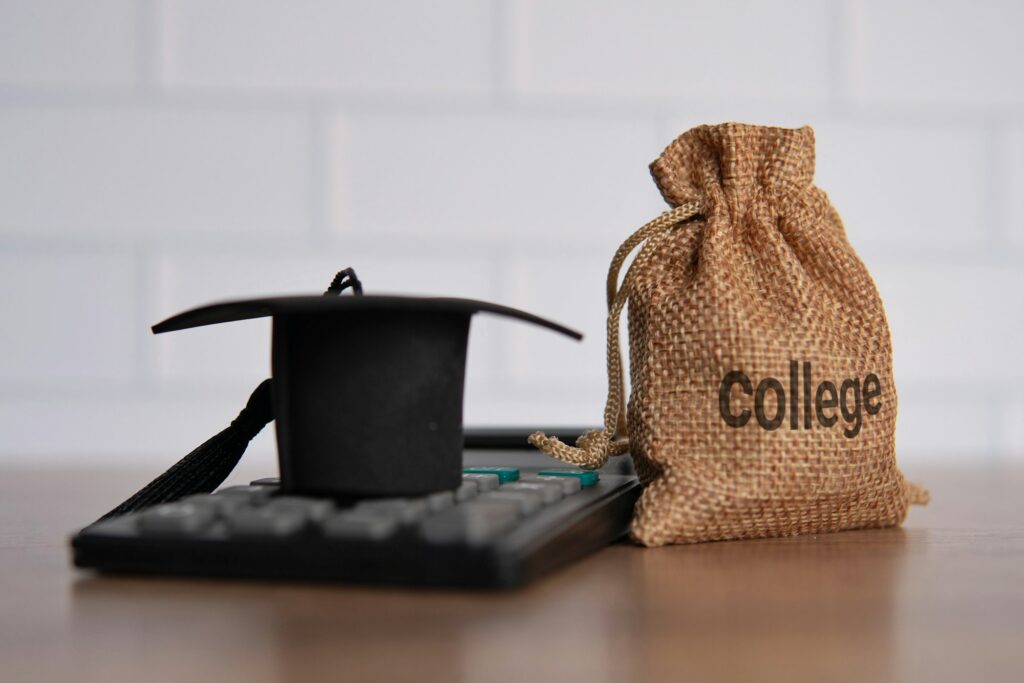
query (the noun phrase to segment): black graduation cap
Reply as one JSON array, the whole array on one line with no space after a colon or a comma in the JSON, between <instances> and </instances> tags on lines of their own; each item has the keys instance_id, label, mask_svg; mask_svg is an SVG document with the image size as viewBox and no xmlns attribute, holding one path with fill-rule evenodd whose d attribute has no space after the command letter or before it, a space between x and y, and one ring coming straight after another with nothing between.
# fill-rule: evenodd
<instances>
[{"instance_id":1,"label":"black graduation cap","mask_svg":"<svg viewBox=\"0 0 1024 683\"><path fill-rule=\"evenodd\" d=\"M361 284L350 269L340 272L325 295L273 297L216 303L180 313L152 327L154 334L253 318L272 316L272 379L261 385L233 426L188 456L208 460L210 456L196 453L216 440L215 449L242 447L227 468L228 473L248 441L270 419L275 419L282 489L290 492L339 496L414 495L456 488L461 481L463 393L470 317L481 311L529 322L580 340L582 335L566 327L513 308L471 299L403 296L363 296ZM337 295L351 287L353 296ZM209 479L223 478L219 471Z\"/></svg>"}]
</instances>

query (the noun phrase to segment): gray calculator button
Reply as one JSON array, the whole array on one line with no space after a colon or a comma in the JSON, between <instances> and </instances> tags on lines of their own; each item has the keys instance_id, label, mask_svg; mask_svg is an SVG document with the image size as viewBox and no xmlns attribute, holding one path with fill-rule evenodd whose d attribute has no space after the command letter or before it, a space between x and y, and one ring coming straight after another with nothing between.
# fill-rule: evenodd
<instances>
[{"instance_id":1,"label":"gray calculator button","mask_svg":"<svg viewBox=\"0 0 1024 683\"><path fill-rule=\"evenodd\" d=\"M555 503L563 498L563 490L560 484L554 483L530 481L532 482L523 481L505 484L498 491L533 491L541 494L543 502L547 504Z\"/></svg>"},{"instance_id":2,"label":"gray calculator button","mask_svg":"<svg viewBox=\"0 0 1024 683\"><path fill-rule=\"evenodd\" d=\"M403 523L411 524L418 521L428 514L427 503L422 499L390 498L388 499L378 499L362 501L356 505L354 509L366 511L391 517Z\"/></svg>"},{"instance_id":3,"label":"gray calculator button","mask_svg":"<svg viewBox=\"0 0 1024 683\"><path fill-rule=\"evenodd\" d=\"M454 492L454 497L457 502L463 502L473 498L478 494L478 485L475 481L464 479L458 488Z\"/></svg>"},{"instance_id":4,"label":"gray calculator button","mask_svg":"<svg viewBox=\"0 0 1024 683\"><path fill-rule=\"evenodd\" d=\"M537 476L528 479L524 479L525 482L531 482L535 481L553 483L561 485L564 495L571 495L581 490L581 482L579 478L567 476L563 477L559 476Z\"/></svg>"},{"instance_id":5,"label":"gray calculator button","mask_svg":"<svg viewBox=\"0 0 1024 683\"><path fill-rule=\"evenodd\" d=\"M307 514L304 510L296 509L288 509L274 510L268 506L243 508L233 512L226 517L227 527L233 535L246 536L259 536L284 537L296 534L306 526L308 518Z\"/></svg>"},{"instance_id":6,"label":"gray calculator button","mask_svg":"<svg viewBox=\"0 0 1024 683\"><path fill-rule=\"evenodd\" d=\"M179 503L187 503L209 507L213 509L218 513L222 515L227 514L239 508L253 506L253 500L247 496L235 495L230 495L218 496L207 494L194 494L181 499Z\"/></svg>"},{"instance_id":7,"label":"gray calculator button","mask_svg":"<svg viewBox=\"0 0 1024 683\"><path fill-rule=\"evenodd\" d=\"M233 496L242 497L254 503L262 502L269 498L275 491L270 487L264 486L238 485L240 486L231 486L220 489L209 495L214 496Z\"/></svg>"},{"instance_id":8,"label":"gray calculator button","mask_svg":"<svg viewBox=\"0 0 1024 683\"><path fill-rule=\"evenodd\" d=\"M489 541L515 525L519 517L519 505L506 501L487 501L476 499L429 517L421 524L420 533L427 542L438 544L465 543L472 545L479 545Z\"/></svg>"},{"instance_id":9,"label":"gray calculator button","mask_svg":"<svg viewBox=\"0 0 1024 683\"><path fill-rule=\"evenodd\" d=\"M450 507L454 504L454 496L452 491L441 491L425 496L424 499L430 512L437 512Z\"/></svg>"},{"instance_id":10,"label":"gray calculator button","mask_svg":"<svg viewBox=\"0 0 1024 683\"><path fill-rule=\"evenodd\" d=\"M139 515L138 522L139 528L146 532L161 534L192 534L200 532L212 523L216 516L216 511L213 506L198 504L191 502L178 502L158 505L144 511Z\"/></svg>"},{"instance_id":11,"label":"gray calculator button","mask_svg":"<svg viewBox=\"0 0 1024 683\"><path fill-rule=\"evenodd\" d=\"M463 474L463 481L472 481L477 484L478 490L481 493L497 489L500 484L500 477L496 474L471 473L469 474Z\"/></svg>"},{"instance_id":12,"label":"gray calculator button","mask_svg":"<svg viewBox=\"0 0 1024 683\"><path fill-rule=\"evenodd\" d=\"M532 514L538 510L545 504L542 495L536 491L511 491L497 490L482 495L479 500L490 502L494 501L515 503L523 516Z\"/></svg>"},{"instance_id":13,"label":"gray calculator button","mask_svg":"<svg viewBox=\"0 0 1024 683\"><path fill-rule=\"evenodd\" d=\"M381 540L391 535L397 528L399 524L398 520L393 517L371 514L354 510L350 510L330 516L323 523L323 529L326 536L334 538L351 539Z\"/></svg>"},{"instance_id":14,"label":"gray calculator button","mask_svg":"<svg viewBox=\"0 0 1024 683\"><path fill-rule=\"evenodd\" d=\"M266 505L269 510L277 512L288 510L297 510L305 513L308 518L314 521L322 520L332 513L335 509L333 502L328 500L295 496L278 496L270 498Z\"/></svg>"}]
</instances>

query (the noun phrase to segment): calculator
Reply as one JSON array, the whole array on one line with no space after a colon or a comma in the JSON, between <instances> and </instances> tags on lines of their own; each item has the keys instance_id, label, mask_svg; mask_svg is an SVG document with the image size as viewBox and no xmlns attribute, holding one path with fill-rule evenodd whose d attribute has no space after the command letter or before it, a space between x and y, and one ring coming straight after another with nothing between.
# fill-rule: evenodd
<instances>
[{"instance_id":1,"label":"calculator","mask_svg":"<svg viewBox=\"0 0 1024 683\"><path fill-rule=\"evenodd\" d=\"M641 486L633 474L520 464L507 452L473 458L468 452L459 488L417 497L337 500L282 493L277 479L268 478L192 496L91 524L72 538L74 564L79 567L115 573L494 588L516 587L583 557L625 536Z\"/></svg>"}]
</instances>

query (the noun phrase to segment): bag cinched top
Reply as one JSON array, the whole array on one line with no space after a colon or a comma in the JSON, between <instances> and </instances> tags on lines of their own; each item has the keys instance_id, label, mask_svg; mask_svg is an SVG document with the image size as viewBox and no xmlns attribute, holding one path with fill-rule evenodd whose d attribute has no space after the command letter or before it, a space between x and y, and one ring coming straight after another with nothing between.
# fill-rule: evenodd
<instances>
[{"instance_id":1,"label":"bag cinched top","mask_svg":"<svg viewBox=\"0 0 1024 683\"><path fill-rule=\"evenodd\" d=\"M873 281L847 239L842 222L823 191L814 186L814 131L724 123L694 128L676 139L650 167L655 181L671 209L627 238L614 257L608 274L608 393L603 430L586 433L573 448L538 431L530 443L554 457L589 468L600 467L611 456L631 452L644 490L634 514L631 535L643 545L809 534L901 524L910 503L927 503L928 492L905 481L896 464L894 443L897 397L893 381L891 340L883 306ZM620 314L628 302L631 390L626 411L618 329ZM618 286L619 270L636 247L640 250Z\"/></svg>"}]
</instances>

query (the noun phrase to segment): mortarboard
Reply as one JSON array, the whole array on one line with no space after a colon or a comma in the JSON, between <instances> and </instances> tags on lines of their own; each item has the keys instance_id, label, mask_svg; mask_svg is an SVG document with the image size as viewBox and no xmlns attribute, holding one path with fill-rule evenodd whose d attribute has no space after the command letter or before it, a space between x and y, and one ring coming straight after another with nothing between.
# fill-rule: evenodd
<instances>
[{"instance_id":1,"label":"mortarboard","mask_svg":"<svg viewBox=\"0 0 1024 683\"><path fill-rule=\"evenodd\" d=\"M475 313L489 313L528 322L581 340L582 334L526 312L493 303L457 298L362 295L362 286L351 268L340 272L325 295L271 297L209 304L173 316L152 327L154 334L267 316L272 317L272 378L261 384L232 426L215 436L107 516L111 516L201 490L212 490L230 473L249 440L271 419L275 420L282 490L288 492L336 496L415 495L457 488L461 480L463 441L462 415L464 381L470 321ZM350 287L355 296L335 296Z\"/></svg>"}]
</instances>

